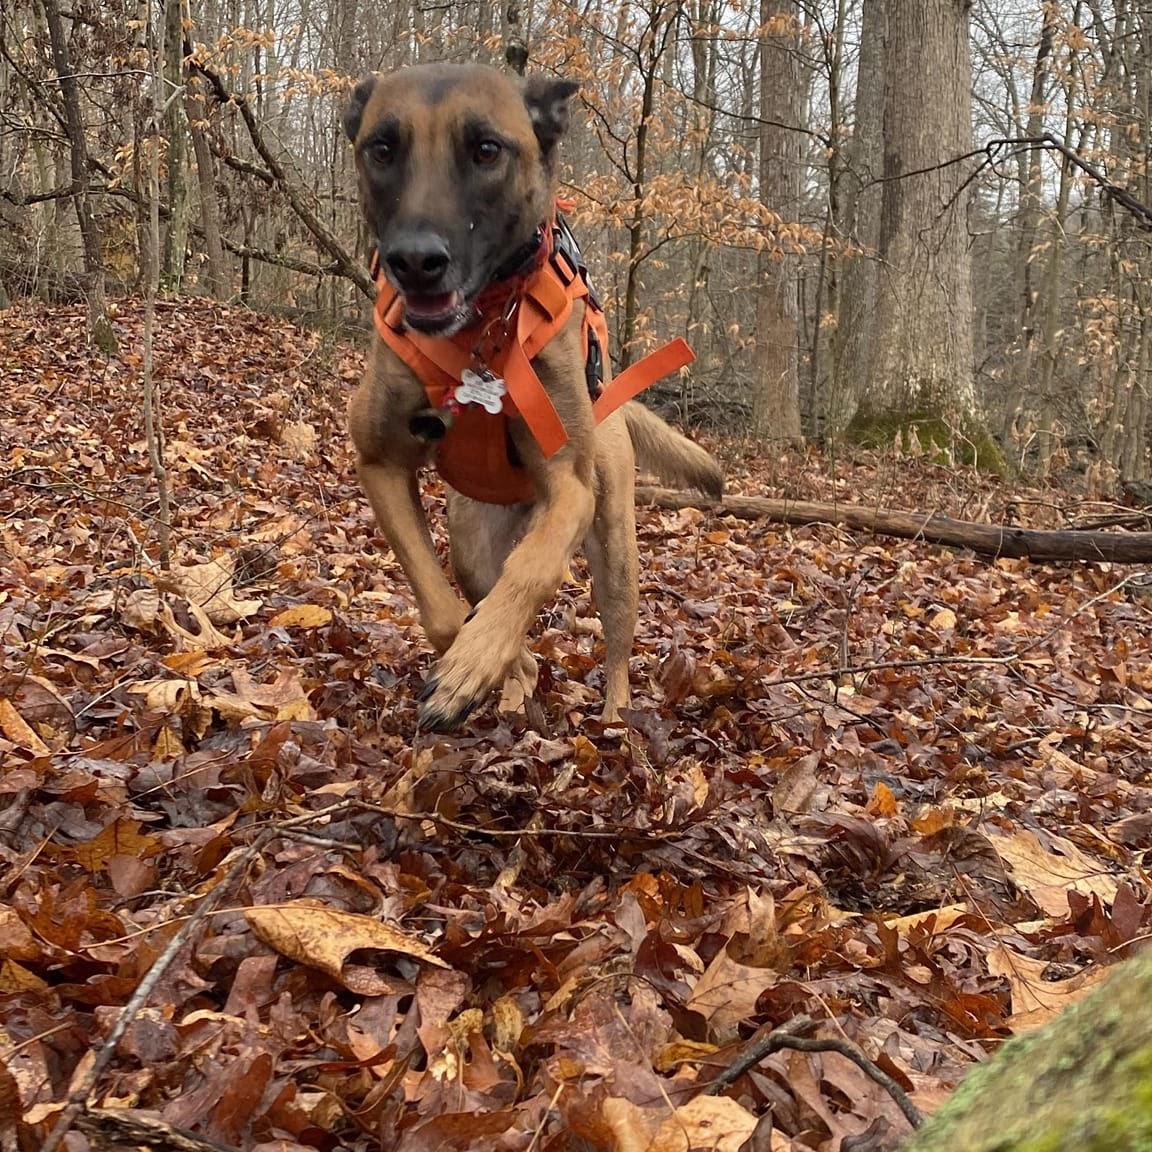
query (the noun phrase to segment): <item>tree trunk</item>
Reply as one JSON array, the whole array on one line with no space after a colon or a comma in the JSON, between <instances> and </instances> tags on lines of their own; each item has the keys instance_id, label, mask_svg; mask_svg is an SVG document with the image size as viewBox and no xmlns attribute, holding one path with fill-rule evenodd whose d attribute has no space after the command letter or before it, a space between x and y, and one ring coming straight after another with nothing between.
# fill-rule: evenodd
<instances>
[{"instance_id":1,"label":"tree trunk","mask_svg":"<svg viewBox=\"0 0 1152 1152\"><path fill-rule=\"evenodd\" d=\"M195 159L200 206L201 225L207 259L207 277L210 294L217 299L225 299L230 293L228 267L223 247L215 182L215 161L210 148L205 125L207 114L203 98L199 90L200 79L189 77L185 96L186 110Z\"/></svg>"},{"instance_id":2,"label":"tree trunk","mask_svg":"<svg viewBox=\"0 0 1152 1152\"><path fill-rule=\"evenodd\" d=\"M884 76L887 45L887 16L884 0L864 0L857 77L854 130L846 151L840 231L843 238L862 250L850 258L843 272L840 305L832 344L833 384L828 401L827 421L833 434L843 430L854 413L864 385L870 355L878 269L875 252L879 248L883 165Z\"/></svg>"},{"instance_id":3,"label":"tree trunk","mask_svg":"<svg viewBox=\"0 0 1152 1152\"><path fill-rule=\"evenodd\" d=\"M801 74L797 56L801 26L798 0L760 0L760 86L759 183L761 203L785 224L799 216L801 186L800 123ZM796 444L801 442L798 363L798 316L796 290L798 258L787 250L790 243L786 236L778 252L762 252L758 258L758 289L756 315L756 372L752 399L754 428L760 439Z\"/></svg>"},{"instance_id":4,"label":"tree trunk","mask_svg":"<svg viewBox=\"0 0 1152 1152\"><path fill-rule=\"evenodd\" d=\"M642 250L647 217L644 201L644 186L646 175L648 130L653 108L655 77L655 65L653 61L650 72L645 73L641 109L641 118L637 129L635 161L633 176L633 212L629 227L629 256L626 279L622 330L620 338L620 363L622 368L627 367L635 357L635 343L638 314L639 269L642 259Z\"/></svg>"},{"instance_id":5,"label":"tree trunk","mask_svg":"<svg viewBox=\"0 0 1152 1152\"><path fill-rule=\"evenodd\" d=\"M164 79L166 62L165 37L173 29L168 19L154 21L155 42L149 46L145 35L145 48L151 55L150 99L139 112L146 120L147 154L144 184L147 223L144 232L144 265L143 269L144 311L142 358L144 427L149 460L157 488L158 511L156 524L159 538L159 561L166 571L170 565L170 542L171 522L169 489L164 457L164 442L160 393L154 375L154 341L156 302L161 279L160 190L160 136L165 104ZM148 26L147 0L143 0L144 27ZM179 0L167 0L169 7L179 8Z\"/></svg>"},{"instance_id":6,"label":"tree trunk","mask_svg":"<svg viewBox=\"0 0 1152 1152\"><path fill-rule=\"evenodd\" d=\"M967 227L968 183L973 164L954 162L971 148L971 106L967 0L890 0L884 107L884 175L879 252L883 273L879 276L867 383L850 431L882 443L911 422L941 453L999 465L999 456L978 415L973 374L973 307Z\"/></svg>"},{"instance_id":7,"label":"tree trunk","mask_svg":"<svg viewBox=\"0 0 1152 1152\"><path fill-rule=\"evenodd\" d=\"M1025 158L1025 182L1022 186L1015 270L1019 306L1020 350L1011 380L1009 397L1003 413L1002 438L1007 441L1021 404L1030 389L1034 367L1038 290L1034 280L1034 271L1039 253L1036 248L1042 213L1042 180L1043 150L1032 147ZM1029 137L1040 137L1044 131L1048 80L1052 66L1052 55L1057 16L1056 5L1044 4L1040 38L1034 67L1025 133Z\"/></svg>"},{"instance_id":8,"label":"tree trunk","mask_svg":"<svg viewBox=\"0 0 1152 1152\"><path fill-rule=\"evenodd\" d=\"M167 83L162 94L167 107L165 115L166 148L166 188L169 213L165 232L160 285L166 292L178 292L183 280L188 234L187 139L184 103L177 93L186 80L183 58L183 37L182 12L184 0L164 0L164 37L166 46L164 66L164 75Z\"/></svg>"},{"instance_id":9,"label":"tree trunk","mask_svg":"<svg viewBox=\"0 0 1152 1152\"><path fill-rule=\"evenodd\" d=\"M829 113L828 186L818 267L806 389L801 398L802 429L806 436L815 438L823 432L827 419L831 372L824 353L825 329L835 332L828 320L838 314L840 283L838 263L830 258L833 235L841 221L841 194L845 127L842 102L844 42L848 0L837 0L835 24L828 36L828 109Z\"/></svg>"},{"instance_id":10,"label":"tree trunk","mask_svg":"<svg viewBox=\"0 0 1152 1152\"><path fill-rule=\"evenodd\" d=\"M94 343L107 355L115 354L117 341L106 309L103 263L98 234L89 203L89 161L80 102L79 86L71 65L69 48L57 0L42 0L50 37L52 57L62 96L69 142L71 173L78 222L81 233L89 319L89 334Z\"/></svg>"}]
</instances>

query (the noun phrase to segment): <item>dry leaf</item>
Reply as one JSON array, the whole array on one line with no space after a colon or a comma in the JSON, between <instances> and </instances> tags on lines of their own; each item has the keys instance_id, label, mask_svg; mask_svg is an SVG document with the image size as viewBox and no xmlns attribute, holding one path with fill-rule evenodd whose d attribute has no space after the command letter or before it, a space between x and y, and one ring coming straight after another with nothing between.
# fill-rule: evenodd
<instances>
[{"instance_id":1,"label":"dry leaf","mask_svg":"<svg viewBox=\"0 0 1152 1152\"><path fill-rule=\"evenodd\" d=\"M173 565L170 576L171 587L192 605L199 606L213 625L228 625L256 614L263 604L258 600L237 600L234 591L234 561L226 555L206 563L187 566Z\"/></svg>"},{"instance_id":2,"label":"dry leaf","mask_svg":"<svg viewBox=\"0 0 1152 1152\"><path fill-rule=\"evenodd\" d=\"M142 588L131 591L124 599L120 606L119 615L121 620L126 626L143 631L151 630L155 625L160 607L160 592L155 588Z\"/></svg>"},{"instance_id":3,"label":"dry leaf","mask_svg":"<svg viewBox=\"0 0 1152 1152\"><path fill-rule=\"evenodd\" d=\"M988 966L990 974L1007 977L1012 993L1012 1014L1007 1021L1015 1033L1026 1031L1042 1026L1065 1008L1080 999L1106 976L1108 969L1096 964L1069 978L1055 981L1045 980L1041 976L1048 966L1047 962L1022 955L999 942L988 954Z\"/></svg>"},{"instance_id":4,"label":"dry leaf","mask_svg":"<svg viewBox=\"0 0 1152 1152\"><path fill-rule=\"evenodd\" d=\"M383 978L367 965L347 965L348 956L359 950L397 952L438 967L447 967L422 940L367 916L339 911L302 899L289 904L246 909L245 917L257 937L283 955L325 972L354 992L364 995L383 995L392 990L393 982Z\"/></svg>"},{"instance_id":5,"label":"dry leaf","mask_svg":"<svg viewBox=\"0 0 1152 1152\"><path fill-rule=\"evenodd\" d=\"M1059 853L1046 849L1032 832L1021 831L1009 836L990 835L989 839L1001 859L1010 867L1013 881L1030 896L1047 915L1058 918L1066 917L1069 912L1067 894L1071 889L1086 895L1096 894L1106 906L1114 899L1118 884L1105 865L1089 857L1070 841L1051 835L1049 840L1059 846Z\"/></svg>"},{"instance_id":6,"label":"dry leaf","mask_svg":"<svg viewBox=\"0 0 1152 1152\"><path fill-rule=\"evenodd\" d=\"M711 1152L738 1152L757 1126L757 1118L733 1099L721 1096L698 1096L679 1108L661 1124L645 1152L695 1152L702 1149Z\"/></svg>"},{"instance_id":7,"label":"dry leaf","mask_svg":"<svg viewBox=\"0 0 1152 1152\"><path fill-rule=\"evenodd\" d=\"M720 1040L730 1039L737 1024L753 1015L756 1003L762 992L777 983L779 975L775 970L751 967L732 960L726 949L721 949L697 982L687 1005L690 1010L700 1013L708 1023L712 1034Z\"/></svg>"},{"instance_id":8,"label":"dry leaf","mask_svg":"<svg viewBox=\"0 0 1152 1152\"><path fill-rule=\"evenodd\" d=\"M643 1108L623 1097L607 1097L601 1107L601 1113L615 1140L614 1152L644 1152L649 1147L652 1135L665 1110Z\"/></svg>"},{"instance_id":9,"label":"dry leaf","mask_svg":"<svg viewBox=\"0 0 1152 1152\"><path fill-rule=\"evenodd\" d=\"M51 754L51 750L19 714L10 700L5 697L0 697L0 731L17 746L32 752L35 756L46 756Z\"/></svg>"},{"instance_id":10,"label":"dry leaf","mask_svg":"<svg viewBox=\"0 0 1152 1152\"><path fill-rule=\"evenodd\" d=\"M279 439L282 447L286 449L287 454L296 460L306 460L314 454L317 443L317 434L313 425L303 421L285 422L281 429Z\"/></svg>"},{"instance_id":11,"label":"dry leaf","mask_svg":"<svg viewBox=\"0 0 1152 1152\"><path fill-rule=\"evenodd\" d=\"M923 926L929 928L932 935L943 933L967 913L967 905L956 904L886 920L886 925L906 937L913 928Z\"/></svg>"},{"instance_id":12,"label":"dry leaf","mask_svg":"<svg viewBox=\"0 0 1152 1152\"><path fill-rule=\"evenodd\" d=\"M269 627L290 627L313 628L325 626L332 622L333 616L330 609L318 605L308 604L302 604L284 610L275 615L269 622Z\"/></svg>"}]
</instances>

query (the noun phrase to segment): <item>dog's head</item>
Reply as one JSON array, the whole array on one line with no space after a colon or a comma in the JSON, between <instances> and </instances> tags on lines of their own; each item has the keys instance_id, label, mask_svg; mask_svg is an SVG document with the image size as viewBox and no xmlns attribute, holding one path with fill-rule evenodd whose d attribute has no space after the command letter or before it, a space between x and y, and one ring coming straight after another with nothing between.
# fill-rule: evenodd
<instances>
[{"instance_id":1,"label":"dog's head","mask_svg":"<svg viewBox=\"0 0 1152 1152\"><path fill-rule=\"evenodd\" d=\"M423 332L447 336L468 325L474 300L516 252L530 247L535 231L551 215L556 146L569 125L569 102L579 86L571 82L534 77L522 83L485 66L436 64L406 68L389 74L364 77L355 88L344 116L344 130L355 147L362 210L377 240L382 269L404 298L406 323Z\"/></svg>"}]
</instances>

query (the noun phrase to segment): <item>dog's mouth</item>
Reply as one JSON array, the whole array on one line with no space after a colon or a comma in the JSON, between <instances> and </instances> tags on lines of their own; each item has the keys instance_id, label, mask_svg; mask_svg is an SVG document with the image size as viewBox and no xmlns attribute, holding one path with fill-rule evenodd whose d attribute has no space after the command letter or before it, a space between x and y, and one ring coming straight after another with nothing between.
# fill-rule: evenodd
<instances>
[{"instance_id":1,"label":"dog's mouth","mask_svg":"<svg viewBox=\"0 0 1152 1152\"><path fill-rule=\"evenodd\" d=\"M470 310L463 292L457 289L448 292L432 293L417 293L407 292L403 294L405 322L411 327L428 334L439 335L451 334L463 326L470 316Z\"/></svg>"}]
</instances>

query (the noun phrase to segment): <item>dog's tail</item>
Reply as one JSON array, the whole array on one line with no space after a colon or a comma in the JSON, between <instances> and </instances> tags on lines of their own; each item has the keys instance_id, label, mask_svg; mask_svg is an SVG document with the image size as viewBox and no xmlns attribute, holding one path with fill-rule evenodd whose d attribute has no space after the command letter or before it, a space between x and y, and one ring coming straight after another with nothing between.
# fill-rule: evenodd
<instances>
[{"instance_id":1,"label":"dog's tail","mask_svg":"<svg viewBox=\"0 0 1152 1152\"><path fill-rule=\"evenodd\" d=\"M723 476L719 464L709 453L674 429L638 402L628 402L622 409L638 464L642 470L652 472L666 484L695 489L719 500L723 492Z\"/></svg>"}]
</instances>

